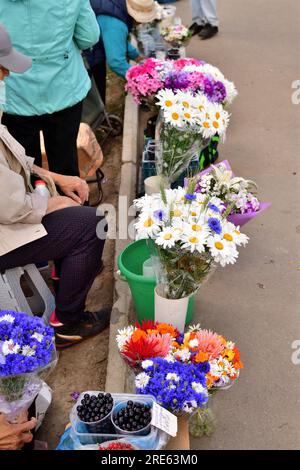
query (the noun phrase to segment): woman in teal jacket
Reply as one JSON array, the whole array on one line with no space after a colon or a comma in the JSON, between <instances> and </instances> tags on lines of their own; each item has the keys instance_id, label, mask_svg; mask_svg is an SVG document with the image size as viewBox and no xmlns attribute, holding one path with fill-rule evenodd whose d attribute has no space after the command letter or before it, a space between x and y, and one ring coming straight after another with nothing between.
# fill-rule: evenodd
<instances>
[{"instance_id":1,"label":"woman in teal jacket","mask_svg":"<svg viewBox=\"0 0 300 470\"><path fill-rule=\"evenodd\" d=\"M25 147L27 154L35 158L36 164L41 166L41 154L39 132L43 132L50 171L73 175L78 175L78 164L76 142L81 117L82 103L90 88L91 84L81 56L81 51L91 47L99 40L100 30L94 13L91 8L89 0L0 0L0 23L3 23L9 32L14 46L33 59L32 68L22 75L11 74L6 83L6 106L2 121L8 128L11 134Z\"/></svg>"}]
</instances>

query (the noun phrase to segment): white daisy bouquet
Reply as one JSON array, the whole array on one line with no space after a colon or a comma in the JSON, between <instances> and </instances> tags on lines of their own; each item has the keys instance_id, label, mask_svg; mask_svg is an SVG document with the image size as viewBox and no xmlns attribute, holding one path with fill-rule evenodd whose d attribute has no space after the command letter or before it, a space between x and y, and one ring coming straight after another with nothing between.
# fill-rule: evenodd
<instances>
[{"instance_id":1,"label":"white daisy bouquet","mask_svg":"<svg viewBox=\"0 0 300 470\"><path fill-rule=\"evenodd\" d=\"M161 110L160 117L156 131L156 140L161 144L156 154L156 159L157 173L163 177L166 181L166 187L173 182L186 170L194 156L199 154L200 151L207 146L211 138L217 134L224 138L229 121L229 115L220 104L210 102L203 93L198 92L194 94L188 91L180 91L175 92L169 89L165 90L160 90L157 95L158 102L157 103Z\"/></svg>"},{"instance_id":2,"label":"white daisy bouquet","mask_svg":"<svg viewBox=\"0 0 300 470\"><path fill-rule=\"evenodd\" d=\"M238 257L238 247L246 245L248 241L248 237L240 232L238 227L226 220L226 211L224 214L222 201L216 197L212 198L194 191L195 187L192 182L188 188L167 189L151 196L145 196L135 201L136 207L141 211L135 226L138 238L148 238L152 241L153 254L159 258L161 268L157 274L158 282L164 284L165 291L164 296L171 299L179 299L195 293L215 265L224 266L235 263Z\"/></svg>"},{"instance_id":3,"label":"white daisy bouquet","mask_svg":"<svg viewBox=\"0 0 300 470\"><path fill-rule=\"evenodd\" d=\"M191 31L185 26L181 24L178 24L174 25L170 25L161 29L161 35L167 43L170 43L173 47L177 46L187 45L188 42L191 37Z\"/></svg>"}]
</instances>

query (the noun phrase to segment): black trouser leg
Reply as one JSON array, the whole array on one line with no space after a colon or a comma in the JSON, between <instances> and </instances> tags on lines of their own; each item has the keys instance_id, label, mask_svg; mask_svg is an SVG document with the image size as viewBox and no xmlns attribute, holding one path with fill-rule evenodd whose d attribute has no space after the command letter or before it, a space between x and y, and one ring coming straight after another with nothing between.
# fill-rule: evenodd
<instances>
[{"instance_id":1,"label":"black trouser leg","mask_svg":"<svg viewBox=\"0 0 300 470\"><path fill-rule=\"evenodd\" d=\"M96 209L89 207L72 207L57 211L45 216L42 222L48 232L47 236L23 246L5 255L0 257L0 271L32 263L36 263L46 260L58 260L60 264L60 281L56 301L56 316L63 323L75 323L84 310L86 297L93 282L101 267L101 259L105 241L98 238L96 232L97 224L104 218L96 216Z\"/></svg>"},{"instance_id":2,"label":"black trouser leg","mask_svg":"<svg viewBox=\"0 0 300 470\"><path fill-rule=\"evenodd\" d=\"M40 131L42 128L41 120L40 116L20 116L8 114L3 114L2 120L2 124L6 126L12 135L25 149L27 155L35 159L35 164L42 167L42 161L40 141Z\"/></svg>"},{"instance_id":3,"label":"black trouser leg","mask_svg":"<svg viewBox=\"0 0 300 470\"><path fill-rule=\"evenodd\" d=\"M104 61L100 63L99 63L95 66L91 68L92 74L96 84L101 97L104 104L105 104L106 100L106 62Z\"/></svg>"},{"instance_id":4,"label":"black trouser leg","mask_svg":"<svg viewBox=\"0 0 300 470\"><path fill-rule=\"evenodd\" d=\"M77 138L81 120L82 108L82 101L74 106L55 113L50 115L45 115L43 118L43 126L42 130L44 135L45 147L50 171L66 175L79 176L77 145Z\"/></svg>"}]
</instances>

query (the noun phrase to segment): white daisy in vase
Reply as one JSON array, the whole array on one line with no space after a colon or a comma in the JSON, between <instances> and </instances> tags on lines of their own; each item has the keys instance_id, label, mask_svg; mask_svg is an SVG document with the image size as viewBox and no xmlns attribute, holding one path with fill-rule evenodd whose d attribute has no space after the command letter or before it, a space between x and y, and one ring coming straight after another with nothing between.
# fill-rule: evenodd
<instances>
[{"instance_id":1,"label":"white daisy in vase","mask_svg":"<svg viewBox=\"0 0 300 470\"><path fill-rule=\"evenodd\" d=\"M156 244L163 247L165 249L174 247L175 244L178 239L178 236L173 227L167 227L160 232L156 239Z\"/></svg>"},{"instance_id":2,"label":"white daisy in vase","mask_svg":"<svg viewBox=\"0 0 300 470\"><path fill-rule=\"evenodd\" d=\"M223 239L227 241L228 243L232 243L239 246L244 246L248 243L249 239L248 235L243 234L239 231L239 227L237 227L233 224L229 222L225 222L223 226Z\"/></svg>"},{"instance_id":3,"label":"white daisy in vase","mask_svg":"<svg viewBox=\"0 0 300 470\"><path fill-rule=\"evenodd\" d=\"M134 226L138 233L138 238L143 238L152 237L156 235L160 231L160 227L159 222L153 215L153 211L146 211L141 213L138 220L134 225Z\"/></svg>"},{"instance_id":4,"label":"white daisy in vase","mask_svg":"<svg viewBox=\"0 0 300 470\"><path fill-rule=\"evenodd\" d=\"M210 252L216 262L220 263L222 267L226 266L228 264L234 264L238 256L238 252L236 248L235 244L230 244L225 240L223 239L222 234L220 235L216 234L216 235L209 237L207 241L207 246L210 248Z\"/></svg>"},{"instance_id":5,"label":"white daisy in vase","mask_svg":"<svg viewBox=\"0 0 300 470\"><path fill-rule=\"evenodd\" d=\"M197 251L201 253L205 251L205 245L207 237L206 233L204 232L198 232L191 230L189 230L189 232L183 235L182 238L182 248L185 248L192 252Z\"/></svg>"},{"instance_id":6,"label":"white daisy in vase","mask_svg":"<svg viewBox=\"0 0 300 470\"><path fill-rule=\"evenodd\" d=\"M177 98L175 94L172 90L168 89L163 89L158 92L156 96L158 100L157 105L159 106L165 111L169 110L174 107L177 103Z\"/></svg>"},{"instance_id":7,"label":"white daisy in vase","mask_svg":"<svg viewBox=\"0 0 300 470\"><path fill-rule=\"evenodd\" d=\"M182 110L180 106L177 105L170 110L165 110L164 114L164 118L165 122L179 128L183 127L184 122L183 119L183 114Z\"/></svg>"}]
</instances>

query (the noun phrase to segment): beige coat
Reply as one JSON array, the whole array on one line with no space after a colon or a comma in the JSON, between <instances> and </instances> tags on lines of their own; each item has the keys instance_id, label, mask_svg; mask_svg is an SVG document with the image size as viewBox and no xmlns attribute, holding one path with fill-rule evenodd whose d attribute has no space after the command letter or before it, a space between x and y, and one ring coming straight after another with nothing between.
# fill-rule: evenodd
<instances>
[{"instance_id":1,"label":"beige coat","mask_svg":"<svg viewBox=\"0 0 300 470\"><path fill-rule=\"evenodd\" d=\"M5 126L0 124L0 257L11 251L30 242L38 239L46 235L47 233L41 222L47 210L47 198L33 192L33 189L30 183L30 174L34 160L26 156L24 148L11 136ZM53 181L47 178L48 187L53 196L56 192Z\"/></svg>"}]
</instances>

